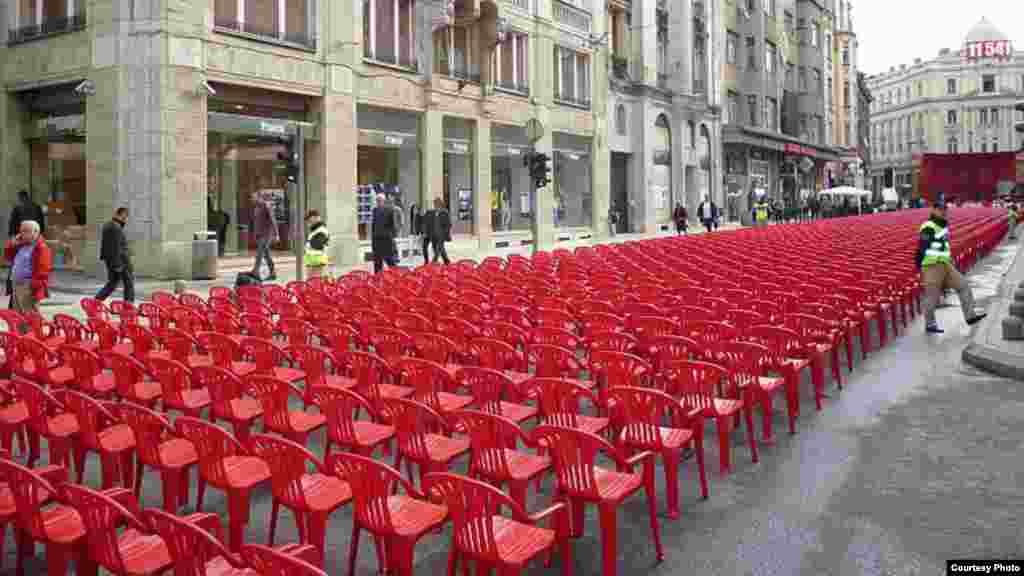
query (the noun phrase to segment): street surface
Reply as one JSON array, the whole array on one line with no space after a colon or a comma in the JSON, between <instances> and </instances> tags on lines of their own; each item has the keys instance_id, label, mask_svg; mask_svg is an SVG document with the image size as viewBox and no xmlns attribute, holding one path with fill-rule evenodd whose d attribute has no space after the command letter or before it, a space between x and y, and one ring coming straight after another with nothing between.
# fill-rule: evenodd
<instances>
[{"instance_id":1,"label":"street surface","mask_svg":"<svg viewBox=\"0 0 1024 576\"><path fill-rule=\"evenodd\" d=\"M890 345L857 365L840 393L831 385L823 412L815 413L807 384L803 386L804 408L795 437L786 435L781 405L776 408L777 444L761 447L761 463L752 465L741 431L735 435L734 472L725 479L719 473L714 427L708 426L707 459L711 498L699 501L693 460L686 461L681 476L681 518L676 521L660 518L667 560L656 565L643 496L627 501L620 512L620 574L773 575L777 576L944 575L946 558L1021 558L1024 554L1024 492L1024 470L1020 458L1024 427L1024 388L1012 381L991 377L963 366L959 357L970 335L955 305L938 311L945 335L925 337L920 317ZM992 297L1016 247L1006 244L977 266L970 278L981 307ZM332 516L328 538L328 574L346 573L351 516L348 506ZM576 575L600 574L600 543L596 513L588 509L585 537L574 544ZM417 574L445 574L449 532L428 535L417 547ZM247 540L264 542L271 503L268 487L254 495ZM376 574L376 560L370 540L364 538L357 574ZM145 506L159 506L161 492L154 474L146 474ZM277 542L294 541L298 536L290 514L282 513ZM219 512L227 523L226 501L218 491L208 491L205 510ZM47 314L70 309L78 296L58 295L46 308ZM539 497L531 490L531 510L540 510L550 498L550 482ZM99 486L99 463L90 456L87 483ZM558 574L558 559L550 569L534 566L530 574ZM8 540L4 567L13 570L13 542ZM659 510L664 514L663 477L659 469ZM41 574L45 566L38 558L26 573ZM320 436L313 443L313 453L323 454Z\"/></svg>"}]
</instances>

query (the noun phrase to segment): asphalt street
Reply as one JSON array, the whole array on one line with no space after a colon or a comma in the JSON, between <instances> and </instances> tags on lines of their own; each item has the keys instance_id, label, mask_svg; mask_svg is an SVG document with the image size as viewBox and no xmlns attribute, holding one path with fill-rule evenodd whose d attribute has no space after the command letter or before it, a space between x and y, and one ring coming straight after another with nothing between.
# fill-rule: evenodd
<instances>
[{"instance_id":1,"label":"asphalt street","mask_svg":"<svg viewBox=\"0 0 1024 576\"><path fill-rule=\"evenodd\" d=\"M676 521L660 518L667 559L656 563L642 495L626 502L620 512L619 574L830 575L944 575L947 558L1022 558L1024 537L1022 526L1024 469L1019 460L1024 433L1024 391L1018 383L985 375L964 366L959 359L970 334L955 305L938 312L946 334L926 337L920 317L892 343L844 376L846 386L840 392L831 385L823 412L815 413L807 384L796 436L786 435L781 406L774 417L779 440L772 446L761 446L761 463L752 464L741 432L735 435L734 472L724 479L718 472L715 427L708 425L708 469L711 498L700 501L693 459L686 462L681 476L682 516ZM992 296L1011 259L1013 246L1004 246L977 266L970 278L981 306ZM346 573L351 514L347 507L332 516L328 538L328 573ZM588 510L585 537L575 543L575 574L600 574L601 547L596 514ZM417 548L417 574L445 574L449 534L428 534ZM247 540L264 542L271 503L268 486L254 497ZM376 563L370 539L364 539L357 574L376 574ZM277 542L295 540L298 534L289 513L282 513ZM160 505L159 481L147 473L145 506ZM226 524L226 501L218 491L208 491L205 510L221 512ZM550 498L550 483L538 497L531 489L530 509L539 510ZM46 311L66 310L78 297L63 296ZM93 456L89 461L89 484L98 485L99 464ZM8 536L4 569L13 571L13 543ZM551 568L533 566L529 574L558 574L558 559ZM45 569L40 556L27 573L39 574ZM659 469L659 510L664 511L662 476ZM314 453L323 453L320 437L311 442Z\"/></svg>"}]
</instances>

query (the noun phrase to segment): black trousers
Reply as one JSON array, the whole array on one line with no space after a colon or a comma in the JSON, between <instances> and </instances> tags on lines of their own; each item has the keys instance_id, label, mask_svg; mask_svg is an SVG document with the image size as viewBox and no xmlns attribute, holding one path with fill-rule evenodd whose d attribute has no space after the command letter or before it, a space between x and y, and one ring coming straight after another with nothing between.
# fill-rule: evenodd
<instances>
[{"instance_id":1,"label":"black trousers","mask_svg":"<svg viewBox=\"0 0 1024 576\"><path fill-rule=\"evenodd\" d=\"M108 264L107 269L108 278L106 283L96 295L96 299L102 301L106 300L117 288L119 283L123 285L123 296L125 301L134 303L135 297L133 269L129 266L116 270Z\"/></svg>"},{"instance_id":2,"label":"black trousers","mask_svg":"<svg viewBox=\"0 0 1024 576\"><path fill-rule=\"evenodd\" d=\"M434 255L433 261L437 262L440 256L446 265L450 263L449 257L447 254L445 246L445 240L438 238L436 238L431 241L433 247Z\"/></svg>"},{"instance_id":3,"label":"black trousers","mask_svg":"<svg viewBox=\"0 0 1024 576\"><path fill-rule=\"evenodd\" d=\"M422 238L422 253L424 260L424 264L428 264L430 261L430 255L429 251L431 244L431 240L428 236L424 235ZM435 248L435 258L437 253Z\"/></svg>"},{"instance_id":4,"label":"black trousers","mask_svg":"<svg viewBox=\"0 0 1024 576\"><path fill-rule=\"evenodd\" d=\"M714 220L712 219L704 219L703 223L708 233L714 230L714 225L715 227Z\"/></svg>"}]
</instances>

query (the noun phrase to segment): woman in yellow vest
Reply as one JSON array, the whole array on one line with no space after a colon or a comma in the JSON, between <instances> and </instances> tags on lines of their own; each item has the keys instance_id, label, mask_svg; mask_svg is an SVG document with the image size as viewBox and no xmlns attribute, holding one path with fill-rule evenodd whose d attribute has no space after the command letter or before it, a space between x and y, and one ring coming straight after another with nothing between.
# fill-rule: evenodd
<instances>
[{"instance_id":1,"label":"woman in yellow vest","mask_svg":"<svg viewBox=\"0 0 1024 576\"><path fill-rule=\"evenodd\" d=\"M307 278L321 277L329 262L326 250L330 240L330 234L322 220L319 211L312 210L307 213L305 220L310 229L305 246L304 261Z\"/></svg>"}]
</instances>

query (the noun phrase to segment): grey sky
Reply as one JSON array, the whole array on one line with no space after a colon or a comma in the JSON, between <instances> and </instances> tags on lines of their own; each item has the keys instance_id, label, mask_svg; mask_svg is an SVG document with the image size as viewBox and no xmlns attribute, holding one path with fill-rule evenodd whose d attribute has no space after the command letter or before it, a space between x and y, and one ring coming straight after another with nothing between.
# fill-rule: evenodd
<instances>
[{"instance_id":1,"label":"grey sky","mask_svg":"<svg viewBox=\"0 0 1024 576\"><path fill-rule=\"evenodd\" d=\"M913 63L915 57L926 59L936 56L941 48L959 49L964 37L971 26L985 16L1005 33L1013 43L1016 51L1024 51L1024 0L854 0L854 25L859 41L859 69L869 75L886 71L890 66Z\"/></svg>"}]
</instances>

